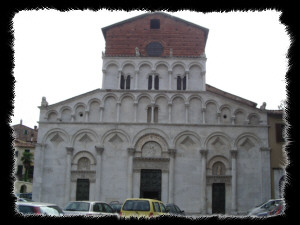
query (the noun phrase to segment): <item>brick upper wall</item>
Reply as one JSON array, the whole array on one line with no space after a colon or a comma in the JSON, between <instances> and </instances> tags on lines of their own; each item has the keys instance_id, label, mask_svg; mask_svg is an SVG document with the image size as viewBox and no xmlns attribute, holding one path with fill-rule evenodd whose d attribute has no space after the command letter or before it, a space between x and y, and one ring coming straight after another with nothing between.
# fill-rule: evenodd
<instances>
[{"instance_id":1,"label":"brick upper wall","mask_svg":"<svg viewBox=\"0 0 300 225\"><path fill-rule=\"evenodd\" d=\"M164 13L151 13L147 14L144 14L116 24L106 27L102 29L106 42L105 55L112 56L122 55L127 56L135 56L135 48L138 46L141 56L147 56L146 45L153 41L157 41L161 43L163 47L163 52L161 56L169 56L171 47L173 51L173 56L200 56L205 50L205 46L208 33L208 29L199 26L169 15ZM150 29L150 23L151 19L160 19L160 29Z\"/></svg>"}]
</instances>

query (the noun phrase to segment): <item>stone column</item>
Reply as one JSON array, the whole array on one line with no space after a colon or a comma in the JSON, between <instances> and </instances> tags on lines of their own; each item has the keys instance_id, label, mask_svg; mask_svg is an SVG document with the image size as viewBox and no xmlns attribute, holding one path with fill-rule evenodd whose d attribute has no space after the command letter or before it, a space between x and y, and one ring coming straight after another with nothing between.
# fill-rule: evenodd
<instances>
[{"instance_id":1,"label":"stone column","mask_svg":"<svg viewBox=\"0 0 300 225\"><path fill-rule=\"evenodd\" d=\"M118 101L117 104L117 122L119 122L120 118L120 106L121 102Z\"/></svg>"},{"instance_id":2,"label":"stone column","mask_svg":"<svg viewBox=\"0 0 300 225\"><path fill-rule=\"evenodd\" d=\"M169 108L168 114L168 118L170 124L172 121L171 117L172 113L172 104L170 101L168 104L168 110Z\"/></svg>"},{"instance_id":3,"label":"stone column","mask_svg":"<svg viewBox=\"0 0 300 225\"><path fill-rule=\"evenodd\" d=\"M262 147L260 148L261 154L261 163L260 161L261 167L261 188L262 186L261 194L262 194L261 198L261 202L267 201L267 200L271 198L271 181L270 176L271 178L270 163L270 154L271 148L267 147Z\"/></svg>"},{"instance_id":4,"label":"stone column","mask_svg":"<svg viewBox=\"0 0 300 225\"><path fill-rule=\"evenodd\" d=\"M34 178L35 182L33 184L33 196L32 196L34 201L38 201L41 202L42 200L42 189L43 179L44 161L44 154L46 146L46 144L38 143L36 143L35 156L34 164L36 167L41 169L34 172ZM39 171L39 173L37 172Z\"/></svg>"},{"instance_id":5,"label":"stone column","mask_svg":"<svg viewBox=\"0 0 300 225\"><path fill-rule=\"evenodd\" d=\"M185 72L186 78L186 90L189 90L189 71L187 71Z\"/></svg>"},{"instance_id":6,"label":"stone column","mask_svg":"<svg viewBox=\"0 0 300 225\"><path fill-rule=\"evenodd\" d=\"M119 70L118 73L118 87L117 85L118 89L121 89L121 70ZM125 84L124 83L124 85L125 85Z\"/></svg>"},{"instance_id":7,"label":"stone column","mask_svg":"<svg viewBox=\"0 0 300 225\"><path fill-rule=\"evenodd\" d=\"M152 89L150 90L155 90L155 86L154 88L155 82L155 78L154 71L151 72L154 73L150 76L152 76Z\"/></svg>"},{"instance_id":8,"label":"stone column","mask_svg":"<svg viewBox=\"0 0 300 225\"><path fill-rule=\"evenodd\" d=\"M67 156L66 169L66 180L65 178L66 183L65 188L65 192L64 196L65 198L64 200L65 204L70 201L71 190L70 186L71 178L71 169L72 157L74 149L73 147L66 147Z\"/></svg>"},{"instance_id":9,"label":"stone column","mask_svg":"<svg viewBox=\"0 0 300 225\"><path fill-rule=\"evenodd\" d=\"M185 103L185 122L188 123L189 123L189 114L188 116L189 113L189 109L188 111L189 107L189 103Z\"/></svg>"},{"instance_id":10,"label":"stone column","mask_svg":"<svg viewBox=\"0 0 300 225\"><path fill-rule=\"evenodd\" d=\"M104 106L100 106L100 122L103 122L103 116Z\"/></svg>"},{"instance_id":11,"label":"stone column","mask_svg":"<svg viewBox=\"0 0 300 225\"><path fill-rule=\"evenodd\" d=\"M202 108L202 123L205 124L206 123L205 118L205 116L206 108Z\"/></svg>"},{"instance_id":12,"label":"stone column","mask_svg":"<svg viewBox=\"0 0 300 225\"><path fill-rule=\"evenodd\" d=\"M134 101L134 122L137 122L137 111L138 107L136 106L138 106L138 102L136 101Z\"/></svg>"},{"instance_id":13,"label":"stone column","mask_svg":"<svg viewBox=\"0 0 300 225\"><path fill-rule=\"evenodd\" d=\"M206 198L206 165L207 151L206 149L202 149L200 150L201 158L201 167L202 171L201 184L201 201L202 205L201 206L202 212L200 213L205 214L207 213Z\"/></svg>"},{"instance_id":14,"label":"stone column","mask_svg":"<svg viewBox=\"0 0 300 225\"><path fill-rule=\"evenodd\" d=\"M95 146L96 156L96 178L95 199L97 201L101 201L101 174L102 168L101 170L102 164L102 154L104 150L104 147L99 146Z\"/></svg>"},{"instance_id":15,"label":"stone column","mask_svg":"<svg viewBox=\"0 0 300 225\"><path fill-rule=\"evenodd\" d=\"M128 198L132 198L133 196L133 157L135 152L135 148L129 148L127 149L128 153L128 189L127 196Z\"/></svg>"},{"instance_id":16,"label":"stone column","mask_svg":"<svg viewBox=\"0 0 300 225\"><path fill-rule=\"evenodd\" d=\"M138 88L138 77L139 71L137 70L135 70L135 90L139 89Z\"/></svg>"},{"instance_id":17,"label":"stone column","mask_svg":"<svg viewBox=\"0 0 300 225\"><path fill-rule=\"evenodd\" d=\"M237 213L236 200L237 196L236 195L237 186L236 188L237 182L237 176L236 165L237 155L238 151L236 150L231 150L231 162L232 172L231 170L232 177L231 192L232 197L231 208L231 213L235 215Z\"/></svg>"},{"instance_id":18,"label":"stone column","mask_svg":"<svg viewBox=\"0 0 300 225\"><path fill-rule=\"evenodd\" d=\"M154 103L152 103L151 106L151 123L154 123Z\"/></svg>"},{"instance_id":19,"label":"stone column","mask_svg":"<svg viewBox=\"0 0 300 225\"><path fill-rule=\"evenodd\" d=\"M169 189L168 198L168 202L173 203L174 201L174 162L176 153L176 149L168 149L168 152L170 156L170 160L169 177Z\"/></svg>"},{"instance_id":20,"label":"stone column","mask_svg":"<svg viewBox=\"0 0 300 225\"><path fill-rule=\"evenodd\" d=\"M101 71L103 72L102 79L102 88L104 88L104 84L106 76L106 70L104 69Z\"/></svg>"},{"instance_id":21,"label":"stone column","mask_svg":"<svg viewBox=\"0 0 300 225\"><path fill-rule=\"evenodd\" d=\"M218 111L217 114L217 123L220 124L221 122L221 112Z\"/></svg>"},{"instance_id":22,"label":"stone column","mask_svg":"<svg viewBox=\"0 0 300 225\"><path fill-rule=\"evenodd\" d=\"M85 122L88 122L89 118L89 110L85 110Z\"/></svg>"},{"instance_id":23,"label":"stone column","mask_svg":"<svg viewBox=\"0 0 300 225\"><path fill-rule=\"evenodd\" d=\"M169 90L173 89L172 88L172 71L169 70L168 72L169 78Z\"/></svg>"}]
</instances>

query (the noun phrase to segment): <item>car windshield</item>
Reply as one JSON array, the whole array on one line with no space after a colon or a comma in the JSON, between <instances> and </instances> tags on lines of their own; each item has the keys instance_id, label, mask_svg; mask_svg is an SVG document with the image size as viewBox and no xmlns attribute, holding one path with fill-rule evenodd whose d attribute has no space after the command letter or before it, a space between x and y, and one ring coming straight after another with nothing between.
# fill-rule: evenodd
<instances>
[{"instance_id":1,"label":"car windshield","mask_svg":"<svg viewBox=\"0 0 300 225\"><path fill-rule=\"evenodd\" d=\"M123 208L124 211L148 211L150 210L150 206L148 201L144 200L127 200L124 205Z\"/></svg>"},{"instance_id":2,"label":"car windshield","mask_svg":"<svg viewBox=\"0 0 300 225\"><path fill-rule=\"evenodd\" d=\"M65 208L64 210L67 211L89 211L89 208L90 204L86 202L70 202Z\"/></svg>"}]
</instances>

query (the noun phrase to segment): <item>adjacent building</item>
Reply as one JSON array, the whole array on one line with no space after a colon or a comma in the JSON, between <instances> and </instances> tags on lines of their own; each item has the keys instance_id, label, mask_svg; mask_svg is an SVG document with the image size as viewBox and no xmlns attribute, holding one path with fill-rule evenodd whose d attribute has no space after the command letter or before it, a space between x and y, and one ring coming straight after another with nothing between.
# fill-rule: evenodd
<instances>
[{"instance_id":1,"label":"adjacent building","mask_svg":"<svg viewBox=\"0 0 300 225\"><path fill-rule=\"evenodd\" d=\"M40 109L38 141L35 156L33 195L34 201L53 202L63 207L69 200L99 200L108 202L117 200L121 202L130 197L158 198L165 202L177 203L187 214L198 215L218 213L233 214L241 214L258 204L271 198L270 161L270 151L268 131L268 120L266 110L257 108L257 104L253 102L206 84L206 57L205 50L209 29L161 12L145 14L102 28L106 46L102 56L102 88L50 105L44 97Z\"/></svg>"},{"instance_id":2,"label":"adjacent building","mask_svg":"<svg viewBox=\"0 0 300 225\"><path fill-rule=\"evenodd\" d=\"M15 174L16 180L14 186L14 190L16 194L23 193L30 193L32 190L32 183L34 166L34 162L32 159L32 163L29 168L27 180L24 179L26 170L24 165L22 161L22 157L24 152L28 153L32 153L34 156L35 149L35 145L37 141L38 130L36 125L33 129L27 126L23 125L22 119L19 124L11 126L14 132L14 145L15 153L14 151L15 161Z\"/></svg>"}]
</instances>

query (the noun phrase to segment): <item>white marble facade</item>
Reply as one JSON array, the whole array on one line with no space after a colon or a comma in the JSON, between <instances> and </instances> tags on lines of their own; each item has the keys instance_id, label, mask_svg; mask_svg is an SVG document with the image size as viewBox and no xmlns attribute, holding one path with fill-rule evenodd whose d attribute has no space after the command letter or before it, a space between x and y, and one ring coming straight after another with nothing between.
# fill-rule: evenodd
<instances>
[{"instance_id":1,"label":"white marble facade","mask_svg":"<svg viewBox=\"0 0 300 225\"><path fill-rule=\"evenodd\" d=\"M89 183L89 200L99 200L109 202L115 200L122 202L129 197L140 197L141 170L154 169L161 171L161 200L165 202L175 202L190 215L212 214L213 203L213 184L218 183L225 184L225 214L242 214L252 207L270 198L270 150L268 146L268 129L266 112L256 108L256 104L238 97L208 90L205 79L206 73L206 56L189 57L108 57L103 54L103 71L102 88L53 104L48 104L44 98L40 110L38 141L35 156L35 166L33 188L33 197L34 201L53 202L63 207L69 200L76 200L77 179L87 179ZM181 90L177 90L178 77L181 77L181 82L186 82ZM149 76L153 77L150 91L149 89ZM119 88L123 78L124 89ZM126 86L126 82L130 82L130 86Z\"/></svg>"}]
</instances>

